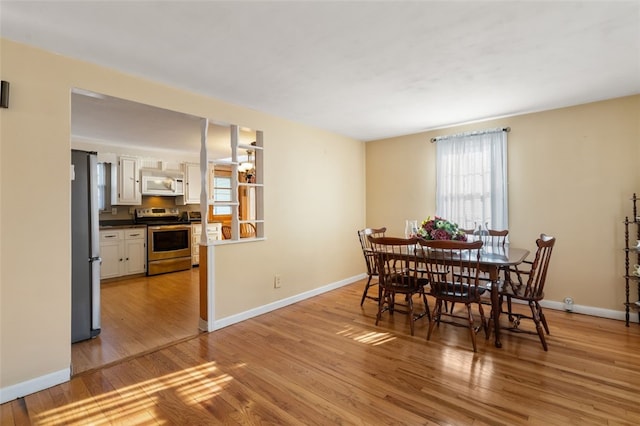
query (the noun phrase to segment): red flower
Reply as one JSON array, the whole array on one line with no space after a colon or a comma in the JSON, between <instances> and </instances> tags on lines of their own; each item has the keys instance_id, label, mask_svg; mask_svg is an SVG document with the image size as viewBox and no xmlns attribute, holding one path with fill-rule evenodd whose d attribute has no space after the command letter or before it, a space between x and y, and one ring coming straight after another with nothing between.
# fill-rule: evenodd
<instances>
[{"instance_id":1,"label":"red flower","mask_svg":"<svg viewBox=\"0 0 640 426\"><path fill-rule=\"evenodd\" d=\"M446 230L442 229L436 229L431 232L432 239L437 240L450 240L451 236Z\"/></svg>"}]
</instances>

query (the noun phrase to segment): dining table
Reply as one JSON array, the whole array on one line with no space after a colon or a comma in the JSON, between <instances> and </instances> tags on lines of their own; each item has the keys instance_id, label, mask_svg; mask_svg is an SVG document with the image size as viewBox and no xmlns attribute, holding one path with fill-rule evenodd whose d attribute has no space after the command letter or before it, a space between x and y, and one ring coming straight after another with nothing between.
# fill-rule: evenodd
<instances>
[{"instance_id":1,"label":"dining table","mask_svg":"<svg viewBox=\"0 0 640 426\"><path fill-rule=\"evenodd\" d=\"M506 268L519 265L526 259L530 252L526 249L511 246L510 243L498 244L489 242L485 242L480 250L479 267L480 271L487 273L489 282L486 284L486 288L490 290L491 300L493 329L494 333L494 343L496 348L501 348L502 344L500 338L500 316L501 312L500 295L500 272ZM398 260L415 261L419 244L410 253L404 252L398 255ZM423 262L425 257L419 256ZM473 240L472 236L469 241Z\"/></svg>"}]
</instances>

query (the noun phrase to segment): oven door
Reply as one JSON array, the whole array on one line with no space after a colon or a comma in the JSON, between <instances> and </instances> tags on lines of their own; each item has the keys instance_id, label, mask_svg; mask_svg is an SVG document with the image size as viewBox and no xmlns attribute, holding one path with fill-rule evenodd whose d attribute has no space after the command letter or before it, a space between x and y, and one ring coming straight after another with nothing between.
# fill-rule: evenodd
<instances>
[{"instance_id":1,"label":"oven door","mask_svg":"<svg viewBox=\"0 0 640 426\"><path fill-rule=\"evenodd\" d=\"M157 226L148 226L148 261L151 261L191 256L191 227L188 225L159 225Z\"/></svg>"}]
</instances>

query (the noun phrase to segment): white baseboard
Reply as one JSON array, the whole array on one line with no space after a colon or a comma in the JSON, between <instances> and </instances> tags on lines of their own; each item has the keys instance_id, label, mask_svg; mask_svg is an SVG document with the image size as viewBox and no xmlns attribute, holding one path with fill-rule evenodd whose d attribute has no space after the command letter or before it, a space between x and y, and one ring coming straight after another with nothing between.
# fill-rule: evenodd
<instances>
[{"instance_id":1,"label":"white baseboard","mask_svg":"<svg viewBox=\"0 0 640 426\"><path fill-rule=\"evenodd\" d=\"M296 295L265 305L223 318L214 321L214 331L228 326L266 313L295 303L327 292L366 278L368 276L364 273L359 275L348 278Z\"/></svg>"},{"instance_id":2,"label":"white baseboard","mask_svg":"<svg viewBox=\"0 0 640 426\"><path fill-rule=\"evenodd\" d=\"M255 308L244 312L220 319L215 321L214 330L220 329L225 327L260 315L286 306L311 297L321 294L366 278L367 274L361 274L310 291ZM574 304L571 312L574 313L623 321L625 320L625 312L588 306ZM539 303L544 308L563 311L565 306L563 302L544 300ZM521 301L514 300L516 303Z\"/></svg>"},{"instance_id":3,"label":"white baseboard","mask_svg":"<svg viewBox=\"0 0 640 426\"><path fill-rule=\"evenodd\" d=\"M0 389L0 404L25 396L68 381L70 380L71 372L70 368L69 368L34 378L27 381L6 387Z\"/></svg>"},{"instance_id":4,"label":"white baseboard","mask_svg":"<svg viewBox=\"0 0 640 426\"><path fill-rule=\"evenodd\" d=\"M203 332L207 332L209 331L208 326L208 322L201 318L199 318L199 322L198 329Z\"/></svg>"},{"instance_id":5,"label":"white baseboard","mask_svg":"<svg viewBox=\"0 0 640 426\"><path fill-rule=\"evenodd\" d=\"M573 309L569 312L611 319L625 321L625 312L588 306L573 304ZM563 311L565 306L563 302L543 300L539 304L544 308L546 308Z\"/></svg>"}]
</instances>

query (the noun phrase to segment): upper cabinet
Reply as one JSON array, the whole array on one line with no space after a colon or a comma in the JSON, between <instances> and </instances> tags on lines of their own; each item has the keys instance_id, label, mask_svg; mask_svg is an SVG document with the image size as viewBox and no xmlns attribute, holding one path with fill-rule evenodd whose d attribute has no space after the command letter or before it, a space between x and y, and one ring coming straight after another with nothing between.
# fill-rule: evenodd
<instances>
[{"instance_id":1,"label":"upper cabinet","mask_svg":"<svg viewBox=\"0 0 640 426\"><path fill-rule=\"evenodd\" d=\"M140 186L140 161L138 157L120 156L118 162L118 188L117 205L141 205L142 200Z\"/></svg>"},{"instance_id":2,"label":"upper cabinet","mask_svg":"<svg viewBox=\"0 0 640 426\"><path fill-rule=\"evenodd\" d=\"M180 205L193 204L200 204L201 182L200 165L196 163L184 163L183 167L184 171L184 178L185 182L184 195L176 197L176 204Z\"/></svg>"}]
</instances>

